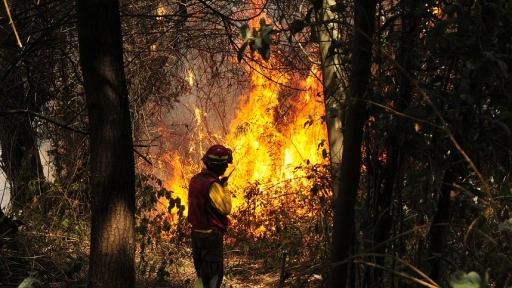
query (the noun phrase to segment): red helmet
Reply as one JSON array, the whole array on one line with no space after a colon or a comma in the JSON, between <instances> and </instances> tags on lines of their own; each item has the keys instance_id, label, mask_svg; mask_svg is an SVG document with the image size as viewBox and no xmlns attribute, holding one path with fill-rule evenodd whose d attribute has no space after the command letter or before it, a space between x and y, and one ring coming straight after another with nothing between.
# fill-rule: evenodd
<instances>
[{"instance_id":1,"label":"red helmet","mask_svg":"<svg viewBox=\"0 0 512 288\"><path fill-rule=\"evenodd\" d=\"M212 165L231 164L233 159L232 154L232 150L221 145L213 145L207 150L205 154L202 158L203 163L210 165Z\"/></svg>"}]
</instances>

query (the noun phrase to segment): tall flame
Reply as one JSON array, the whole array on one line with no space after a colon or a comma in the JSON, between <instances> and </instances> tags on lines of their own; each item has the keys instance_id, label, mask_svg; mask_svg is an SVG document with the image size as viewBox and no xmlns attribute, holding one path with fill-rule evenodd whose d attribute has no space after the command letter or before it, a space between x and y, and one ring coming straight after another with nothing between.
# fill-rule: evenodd
<instances>
[{"instance_id":1,"label":"tall flame","mask_svg":"<svg viewBox=\"0 0 512 288\"><path fill-rule=\"evenodd\" d=\"M326 153L322 144L326 142L327 135L325 124L322 120L325 114L318 66L313 66L306 78L281 72L277 69L264 69L255 64L251 71L251 90L240 96L240 105L229 127L229 133L224 137L214 136L221 141L213 144L222 144L233 149L233 164L228 167L227 173L234 171L229 181L229 188L237 194L233 202L235 209L243 198L242 191L250 183L258 182L262 188L278 185L293 185L293 181L303 181L294 170L297 166L326 163ZM205 115L199 109L194 108L196 123L195 135L185 155L176 155L172 151L159 159L172 167L173 176L164 180L165 187L174 192L175 196L186 199L188 183L191 177L201 169L200 157L206 148L201 145L207 139L201 129L202 120ZM283 90L283 84L299 88L293 93ZM190 72L188 76L189 81L193 81L193 76Z\"/></svg>"},{"instance_id":2,"label":"tall flame","mask_svg":"<svg viewBox=\"0 0 512 288\"><path fill-rule=\"evenodd\" d=\"M249 183L257 182L264 185L274 186L288 182L298 175L292 175L294 167L310 164L320 164L325 160L319 147L326 140L326 130L321 118L324 114L324 109L318 89L318 73L316 69L312 69L311 73L301 85L305 92L301 93L297 99L292 99L293 106L290 110L296 113L279 118L281 116L275 114L279 103L280 84L284 84L290 78L286 75L278 74L266 78L259 71L252 73L252 89L245 99L245 105L238 111L237 116L230 125L230 133L226 138L225 144L234 150L234 173L231 182L239 191ZM279 84L268 79L280 79ZM237 195L240 200L243 195ZM313 101L316 96L318 101Z\"/></svg>"},{"instance_id":3,"label":"tall flame","mask_svg":"<svg viewBox=\"0 0 512 288\"><path fill-rule=\"evenodd\" d=\"M258 182L263 188L278 185L293 185L292 181L303 181L295 178L297 174L294 168L304 165L325 163L325 152L322 148L326 138L326 128L321 116L325 115L321 94L318 70L315 66L310 72L309 76L295 84L304 91L290 98L281 97L281 85L293 80L291 76L274 71L271 75L263 75L262 71L253 71L251 80L252 90L240 97L240 107L230 125L228 135L219 143L233 149L234 163L228 167L227 173L234 171L229 181L229 187L235 192L236 197L233 201L235 209L243 198L243 189L250 183ZM173 176L168 179L164 179L164 186L174 192L175 196L185 200L187 196L187 189L190 178L201 169L200 158L206 148L199 144L204 142L205 136L201 129L202 120L205 116L201 110L194 108L196 124L194 140L183 156L170 151L158 160L173 168ZM280 110L284 100L288 104L286 113ZM188 157L196 160L184 159Z\"/></svg>"}]
</instances>

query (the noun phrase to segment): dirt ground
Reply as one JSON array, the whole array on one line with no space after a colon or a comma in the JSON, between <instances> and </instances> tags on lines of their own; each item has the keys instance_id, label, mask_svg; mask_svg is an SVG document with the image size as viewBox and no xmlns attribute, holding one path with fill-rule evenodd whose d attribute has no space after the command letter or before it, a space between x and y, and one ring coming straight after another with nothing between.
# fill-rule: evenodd
<instances>
[{"instance_id":1,"label":"dirt ground","mask_svg":"<svg viewBox=\"0 0 512 288\"><path fill-rule=\"evenodd\" d=\"M261 260L256 261L246 259L248 258L237 256L230 256L225 259L225 273L222 288L255 288L280 287L280 267L267 269ZM179 286L156 286L159 288L184 288L193 287L196 279L195 273L191 259L183 259L180 267L173 271L179 279L175 278L176 282L180 282L183 284L175 283ZM286 271L286 279L283 287L305 288L320 287L323 281L320 275L314 274L302 277L298 282L296 275L302 273L299 271L292 272Z\"/></svg>"}]
</instances>

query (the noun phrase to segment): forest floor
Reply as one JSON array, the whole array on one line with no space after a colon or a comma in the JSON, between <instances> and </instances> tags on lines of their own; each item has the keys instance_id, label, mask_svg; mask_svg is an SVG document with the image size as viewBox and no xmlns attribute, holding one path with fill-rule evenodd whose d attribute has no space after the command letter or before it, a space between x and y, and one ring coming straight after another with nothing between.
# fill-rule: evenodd
<instances>
[{"instance_id":1,"label":"forest floor","mask_svg":"<svg viewBox=\"0 0 512 288\"><path fill-rule=\"evenodd\" d=\"M270 268L265 265L263 260L250 260L245 257L234 255L226 258L224 262L225 266L225 273L222 288L255 288L280 287L280 276L281 272L279 267ZM192 287L196 279L195 272L191 259L183 259L181 267L173 272L170 278L174 278L178 282L185 283L179 288ZM304 288L311 287L320 287L323 281L320 275L312 274L305 280L303 276L299 285L296 277L292 274L301 274L300 268L293 272L285 271L286 279L282 287L300 287ZM177 288L176 286L162 286L158 285L154 288Z\"/></svg>"},{"instance_id":2,"label":"forest floor","mask_svg":"<svg viewBox=\"0 0 512 288\"><path fill-rule=\"evenodd\" d=\"M87 271L88 245L83 245L81 252L77 253L84 265L78 265L78 270L69 274L76 267L72 264L78 261L69 255L71 250L66 249L65 245L48 245L48 241L40 241L43 247L38 247L33 240L38 239L32 235L23 234L18 236L15 251L4 247L0 253L0 288L16 288L33 271L38 273L35 277L43 282L43 287L84 287L84 281ZM318 272L322 270L321 266L310 263L286 263L284 271L285 279L284 283L280 283L281 265L279 258L272 255L247 256L238 249L225 251L223 288L263 288L267 287L298 288L313 288L322 287L323 281ZM144 273L146 277L141 276L142 267L139 257L137 261L137 287L152 288L193 288L197 277L193 266L190 248L182 245L177 248L172 249L173 245L162 245L159 250L145 257L151 259L152 272ZM158 275L165 274L162 281L157 281ZM162 272L158 267L161 263L165 263ZM69 244L69 240L59 244Z\"/></svg>"}]
</instances>

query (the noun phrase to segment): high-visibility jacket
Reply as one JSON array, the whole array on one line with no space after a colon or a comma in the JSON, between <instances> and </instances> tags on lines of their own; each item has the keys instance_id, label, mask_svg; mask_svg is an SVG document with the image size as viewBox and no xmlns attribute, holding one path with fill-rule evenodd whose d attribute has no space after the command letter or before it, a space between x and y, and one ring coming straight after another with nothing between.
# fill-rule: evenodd
<instances>
[{"instance_id":1,"label":"high-visibility jacket","mask_svg":"<svg viewBox=\"0 0 512 288\"><path fill-rule=\"evenodd\" d=\"M223 189L218 177L213 173L205 169L191 178L188 195L188 222L192 224L192 229L200 231L216 230L227 231L230 222L227 216L231 210L231 199L229 194L223 194L226 192Z\"/></svg>"}]
</instances>

